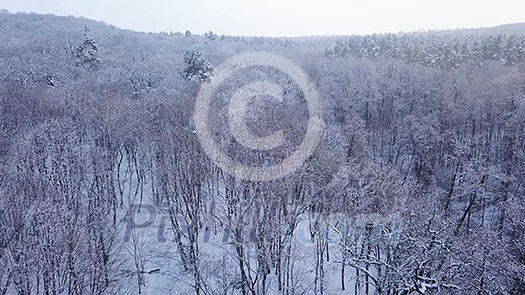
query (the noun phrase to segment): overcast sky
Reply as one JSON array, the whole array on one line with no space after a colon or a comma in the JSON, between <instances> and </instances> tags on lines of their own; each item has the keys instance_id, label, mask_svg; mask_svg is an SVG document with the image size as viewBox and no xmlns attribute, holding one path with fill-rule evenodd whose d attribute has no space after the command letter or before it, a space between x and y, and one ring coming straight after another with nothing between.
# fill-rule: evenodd
<instances>
[{"instance_id":1,"label":"overcast sky","mask_svg":"<svg viewBox=\"0 0 525 295\"><path fill-rule=\"evenodd\" d=\"M118 27L140 31L184 31L189 30L193 33L201 33L211 30L219 34L271 36L333 35L339 35L460 28L470 28L520 22L525 22L525 0L374 0L237 0L146 0L142 1L134 0L0 0L0 7L14 13L19 11L80 16L103 21Z\"/></svg>"}]
</instances>

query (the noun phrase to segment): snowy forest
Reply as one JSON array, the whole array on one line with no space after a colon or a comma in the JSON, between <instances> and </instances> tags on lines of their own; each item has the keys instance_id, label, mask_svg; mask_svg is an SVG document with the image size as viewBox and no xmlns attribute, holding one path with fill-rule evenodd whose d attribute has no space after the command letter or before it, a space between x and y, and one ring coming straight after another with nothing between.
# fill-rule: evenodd
<instances>
[{"instance_id":1,"label":"snowy forest","mask_svg":"<svg viewBox=\"0 0 525 295\"><path fill-rule=\"evenodd\" d=\"M454 294L525 294L525 23L491 28L350 36L275 38L177 32L139 33L83 18L0 12L0 294L236 294L247 295L338 294L365 295ZM204 151L196 134L194 111L200 88L214 82L219 64L234 55L254 51L268 52L291 60L307 74L320 96L324 129L314 152L292 173L270 181L253 181L236 178L216 165ZM304 136L309 115L300 86L284 73L263 67L253 67L223 82L212 101L216 111L213 139L236 160L255 165L277 161L297 147ZM250 126L266 135L282 128L289 144L277 151L247 152L240 148L224 123L229 120L221 114L233 89L260 77L273 80L284 88L283 100L257 99L247 107Z\"/></svg>"}]
</instances>

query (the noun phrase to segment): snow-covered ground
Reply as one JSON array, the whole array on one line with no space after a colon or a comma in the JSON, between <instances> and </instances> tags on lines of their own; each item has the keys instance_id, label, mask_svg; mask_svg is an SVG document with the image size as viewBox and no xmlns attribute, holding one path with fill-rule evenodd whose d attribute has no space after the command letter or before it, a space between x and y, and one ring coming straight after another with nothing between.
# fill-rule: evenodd
<instances>
[{"instance_id":1,"label":"snow-covered ground","mask_svg":"<svg viewBox=\"0 0 525 295\"><path fill-rule=\"evenodd\" d=\"M194 294L192 271L185 270L181 261L169 216L164 208L154 205L153 191L147 189L148 185L143 185L141 193L137 193L137 181L135 175L127 176L122 172L121 183L125 202L119 212L120 223L118 227L117 244L115 255L120 274L118 278L122 294L137 294L140 288L140 294ZM232 238L227 229L219 224L211 226L203 226L198 234L199 263L204 283L213 294L241 294L240 287L234 283L238 280L238 267L234 256L235 250ZM344 216L333 216L333 222L326 224L323 235L328 247L324 260L324 279L322 283L325 294L354 294L354 278L356 274L354 269L346 265L344 276L346 290L342 290L341 281L342 276L341 269L342 254L340 244L342 236L357 239L362 232L363 225L381 218L377 216L361 216L356 219L355 228L336 228L335 222ZM291 252L293 267L292 283L295 294L314 294L316 275L316 243L311 237L311 225L307 214L303 213L299 218L293 237ZM278 294L277 276L273 267L267 279L268 287L268 294ZM248 238L244 243L248 256L256 260L255 243ZM255 266L257 261L251 261ZM320 281L316 288L320 288Z\"/></svg>"}]
</instances>

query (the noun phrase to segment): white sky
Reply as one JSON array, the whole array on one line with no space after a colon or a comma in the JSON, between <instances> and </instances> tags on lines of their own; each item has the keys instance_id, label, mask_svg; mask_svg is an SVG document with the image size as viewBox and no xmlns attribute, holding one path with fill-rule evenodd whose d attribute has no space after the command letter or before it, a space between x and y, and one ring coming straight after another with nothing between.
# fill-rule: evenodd
<instances>
[{"instance_id":1,"label":"white sky","mask_svg":"<svg viewBox=\"0 0 525 295\"><path fill-rule=\"evenodd\" d=\"M252 0L131 0L0 0L0 8L15 12L19 11L80 16L103 21L121 28L143 31L184 31L189 30L193 33L202 33L211 30L219 34L272 36L337 35L426 30L431 29L446 29L491 26L508 23L525 22L525 0L374 0Z\"/></svg>"}]
</instances>

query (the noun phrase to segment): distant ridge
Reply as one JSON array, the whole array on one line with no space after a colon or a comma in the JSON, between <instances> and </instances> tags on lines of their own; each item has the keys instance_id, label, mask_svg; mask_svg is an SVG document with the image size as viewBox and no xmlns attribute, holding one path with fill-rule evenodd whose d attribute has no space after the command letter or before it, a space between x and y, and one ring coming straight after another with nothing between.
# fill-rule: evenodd
<instances>
[{"instance_id":1,"label":"distant ridge","mask_svg":"<svg viewBox=\"0 0 525 295\"><path fill-rule=\"evenodd\" d=\"M495 33L516 34L525 34L525 23L516 23L512 24L506 24L493 27L485 29L491 33Z\"/></svg>"},{"instance_id":2,"label":"distant ridge","mask_svg":"<svg viewBox=\"0 0 525 295\"><path fill-rule=\"evenodd\" d=\"M56 18L59 22L59 23L72 25L77 29L87 25L95 29L104 29L108 27L130 32L145 33L148 32L136 31L128 29L123 29L111 24L101 21L93 20L85 17L65 16L59 16L52 14L41 14L30 12L24 12L12 13L5 9L0 9L0 14L4 18L9 15L8 19L19 18L28 21L38 22L47 19ZM468 28L433 30L416 31L398 32L402 34L441 33L447 34L448 33L459 34L463 33L470 34L495 34L518 35L525 35L525 23L510 23L490 27ZM357 35L355 34L340 35L320 35L289 37L275 37L253 36L252 37L262 37L272 39L290 38L308 40L308 39L329 38L336 38ZM387 34L387 32L380 32L372 34L358 34L364 36L368 35ZM164 32L171 32L170 28L166 28ZM0 28L5 21L0 20ZM215 32L220 34L223 32ZM244 37L249 37L251 36L241 36Z\"/></svg>"},{"instance_id":3,"label":"distant ridge","mask_svg":"<svg viewBox=\"0 0 525 295\"><path fill-rule=\"evenodd\" d=\"M518 35L525 35L525 23L512 23L508 24L504 24L496 26L491 27L469 28L465 29L449 30L452 32L461 32L479 34L489 34L493 35L495 34ZM440 32L439 30L435 32Z\"/></svg>"}]
</instances>

